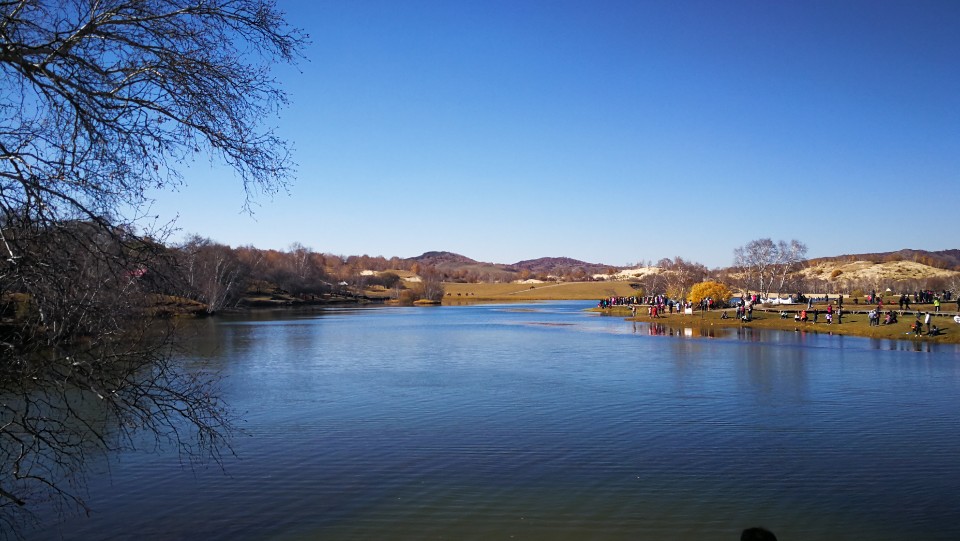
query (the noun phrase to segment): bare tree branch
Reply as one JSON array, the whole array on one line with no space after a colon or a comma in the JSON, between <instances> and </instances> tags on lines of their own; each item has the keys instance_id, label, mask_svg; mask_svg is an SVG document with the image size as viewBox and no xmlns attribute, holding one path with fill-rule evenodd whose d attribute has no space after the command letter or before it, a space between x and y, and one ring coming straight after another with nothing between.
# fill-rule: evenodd
<instances>
[{"instance_id":1,"label":"bare tree branch","mask_svg":"<svg viewBox=\"0 0 960 541\"><path fill-rule=\"evenodd\" d=\"M177 289L170 284L179 277L172 254L161 243L163 231L137 232L150 189L175 187L182 182L181 164L206 153L234 169L248 199L285 188L293 167L287 144L263 123L287 103L269 72L273 63L295 61L307 37L287 25L273 0L0 0L0 524L17 525L21 516L11 511L53 497L84 509L76 487L82 482L83 461L90 454L138 446L145 434L153 435L155 445L173 445L189 456L217 459L229 447L230 413L216 395L216 376L186 369L173 362L170 322L151 317L154 296ZM230 270L224 259L214 271L229 284Z\"/></svg>"}]
</instances>

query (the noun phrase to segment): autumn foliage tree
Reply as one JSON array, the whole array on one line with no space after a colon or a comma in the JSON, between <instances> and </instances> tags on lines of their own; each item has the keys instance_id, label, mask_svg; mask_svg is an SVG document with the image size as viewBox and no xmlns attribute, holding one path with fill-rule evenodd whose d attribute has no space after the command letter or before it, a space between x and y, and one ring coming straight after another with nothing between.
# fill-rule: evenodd
<instances>
[{"instance_id":1,"label":"autumn foliage tree","mask_svg":"<svg viewBox=\"0 0 960 541\"><path fill-rule=\"evenodd\" d=\"M705 281L693 285L686 299L695 304L699 303L703 300L708 298L720 302L727 302L732 296L728 287L722 283L714 281Z\"/></svg>"}]
</instances>

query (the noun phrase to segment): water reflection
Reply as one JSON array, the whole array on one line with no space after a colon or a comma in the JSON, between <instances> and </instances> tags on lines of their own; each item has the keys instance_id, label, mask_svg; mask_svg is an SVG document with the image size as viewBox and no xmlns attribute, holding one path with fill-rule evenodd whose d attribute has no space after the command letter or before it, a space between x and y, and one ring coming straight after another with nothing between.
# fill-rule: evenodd
<instances>
[{"instance_id":1,"label":"water reflection","mask_svg":"<svg viewBox=\"0 0 960 541\"><path fill-rule=\"evenodd\" d=\"M200 322L190 355L224 372L232 405L246 413L247 436L236 443L238 459L227 464L228 474L181 472L172 457L154 456L147 467L119 469L112 481L93 488L96 515L39 532L34 538L101 539L105 532L149 538L218 539L493 539L513 536L531 539L735 539L744 526L763 522L785 539L940 539L960 539L960 491L955 453L960 437L954 426L960 374L954 348L932 348L921 355L854 337L702 327L679 328L581 313L586 303L379 309L325 314L279 314L276 320L219 319Z\"/></svg>"}]
</instances>

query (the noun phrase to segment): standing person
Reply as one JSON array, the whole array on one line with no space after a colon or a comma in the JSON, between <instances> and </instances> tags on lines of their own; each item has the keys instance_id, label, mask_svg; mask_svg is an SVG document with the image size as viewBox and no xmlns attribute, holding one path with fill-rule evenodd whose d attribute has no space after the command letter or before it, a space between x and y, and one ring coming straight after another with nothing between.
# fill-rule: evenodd
<instances>
[{"instance_id":1,"label":"standing person","mask_svg":"<svg viewBox=\"0 0 960 541\"><path fill-rule=\"evenodd\" d=\"M828 324L832 323L834 309L833 311L833 305L829 303L826 309L827 316L827 320Z\"/></svg>"},{"instance_id":2,"label":"standing person","mask_svg":"<svg viewBox=\"0 0 960 541\"><path fill-rule=\"evenodd\" d=\"M925 327L926 325L927 332L929 335L931 324L931 315L928 311L925 315L924 321Z\"/></svg>"},{"instance_id":3,"label":"standing person","mask_svg":"<svg viewBox=\"0 0 960 541\"><path fill-rule=\"evenodd\" d=\"M940 312L941 301L939 296L934 299L934 306L935 312Z\"/></svg>"},{"instance_id":4,"label":"standing person","mask_svg":"<svg viewBox=\"0 0 960 541\"><path fill-rule=\"evenodd\" d=\"M838 307L837 311L836 312L836 317L838 325L843 323L842 322L842 316L843 312L842 307Z\"/></svg>"}]
</instances>

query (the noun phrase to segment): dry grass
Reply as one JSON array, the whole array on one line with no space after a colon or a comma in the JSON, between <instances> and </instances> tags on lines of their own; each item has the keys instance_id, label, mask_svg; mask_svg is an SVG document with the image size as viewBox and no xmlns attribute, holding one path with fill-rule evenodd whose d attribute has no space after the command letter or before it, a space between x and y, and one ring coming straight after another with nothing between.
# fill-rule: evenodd
<instances>
[{"instance_id":1,"label":"dry grass","mask_svg":"<svg viewBox=\"0 0 960 541\"><path fill-rule=\"evenodd\" d=\"M505 283L488 284L484 283L445 283L444 303L453 303L465 301L519 301L542 300L597 300L612 296L630 296L638 293L626 282L548 282L537 284Z\"/></svg>"}]
</instances>

